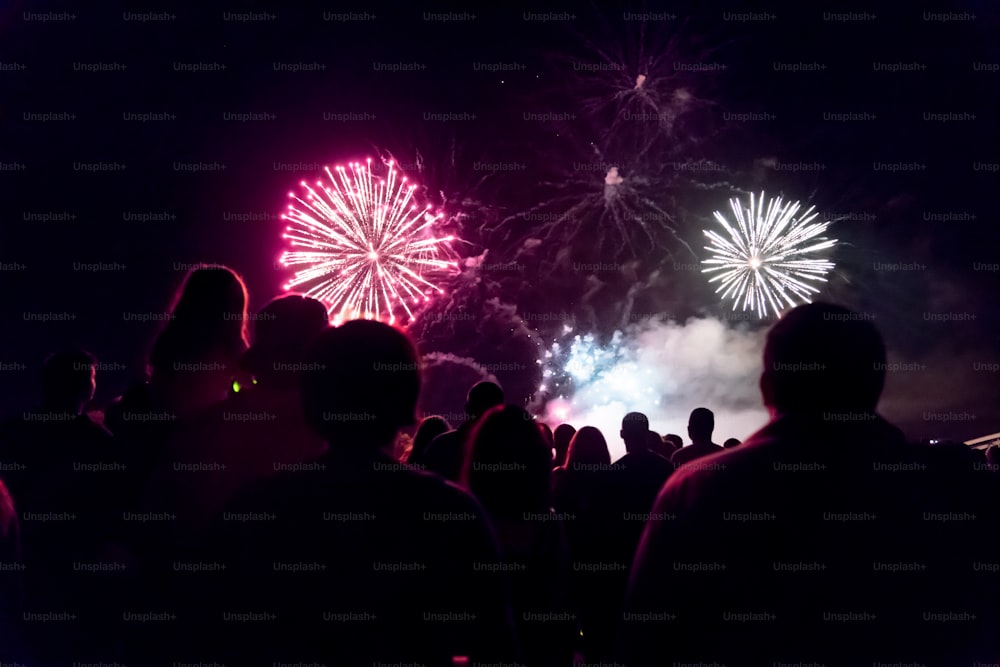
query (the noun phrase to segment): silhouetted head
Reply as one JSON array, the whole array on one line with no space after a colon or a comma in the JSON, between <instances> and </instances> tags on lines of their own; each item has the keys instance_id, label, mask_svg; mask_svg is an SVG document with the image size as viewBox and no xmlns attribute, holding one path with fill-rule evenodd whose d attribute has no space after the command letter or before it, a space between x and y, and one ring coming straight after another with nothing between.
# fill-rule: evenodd
<instances>
[{"instance_id":1,"label":"silhouetted head","mask_svg":"<svg viewBox=\"0 0 1000 667\"><path fill-rule=\"evenodd\" d=\"M669 458L673 452L672 446L665 444L660 434L656 431L650 430L647 436L647 449L652 452L664 457Z\"/></svg>"},{"instance_id":2,"label":"silhouetted head","mask_svg":"<svg viewBox=\"0 0 1000 667\"><path fill-rule=\"evenodd\" d=\"M286 385L297 381L297 370L308 345L318 334L329 326L327 308L318 300L300 295L290 294L278 297L267 304L254 320L254 342L244 355L241 362L243 369L268 383Z\"/></svg>"},{"instance_id":3,"label":"silhouetted head","mask_svg":"<svg viewBox=\"0 0 1000 667\"><path fill-rule=\"evenodd\" d=\"M681 436L677 434L668 434L663 437L664 443L669 443L671 447L675 450L680 450L683 446L683 440Z\"/></svg>"},{"instance_id":4,"label":"silhouetted head","mask_svg":"<svg viewBox=\"0 0 1000 667\"><path fill-rule=\"evenodd\" d=\"M570 443L565 467L569 470L587 470L586 466L608 465L612 462L606 440L600 430L591 426L585 426L574 434Z\"/></svg>"},{"instance_id":5,"label":"silhouetted head","mask_svg":"<svg viewBox=\"0 0 1000 667\"><path fill-rule=\"evenodd\" d=\"M988 448L985 453L986 461L991 465L995 466L1000 464L1000 446L994 445Z\"/></svg>"},{"instance_id":6,"label":"silhouetted head","mask_svg":"<svg viewBox=\"0 0 1000 667\"><path fill-rule=\"evenodd\" d=\"M569 424L561 424L555 429L553 438L555 453L554 465L559 466L564 464L567 459L568 448L573 437L576 432L575 428Z\"/></svg>"},{"instance_id":7,"label":"silhouetted head","mask_svg":"<svg viewBox=\"0 0 1000 667\"><path fill-rule=\"evenodd\" d=\"M689 417L688 430L689 437L693 443L711 442L712 434L714 430L714 414L707 408L700 407L693 410Z\"/></svg>"},{"instance_id":8,"label":"silhouetted head","mask_svg":"<svg viewBox=\"0 0 1000 667\"><path fill-rule=\"evenodd\" d=\"M836 305L824 303L814 303L797 307L786 313L768 332L764 352L764 368L760 383L764 403L775 413L866 412L874 412L884 385L886 353L881 335L865 316Z\"/></svg>"},{"instance_id":9,"label":"silhouetted head","mask_svg":"<svg viewBox=\"0 0 1000 667\"><path fill-rule=\"evenodd\" d=\"M644 414L636 412L629 412L623 419L620 435L626 446L627 452L633 452L646 451L648 447L648 437L649 425L648 418Z\"/></svg>"},{"instance_id":10,"label":"silhouetted head","mask_svg":"<svg viewBox=\"0 0 1000 667\"><path fill-rule=\"evenodd\" d=\"M247 322L247 289L241 278L232 270L224 266L206 265L192 270L174 296L167 323L155 340L148 362L151 374L168 373L180 370L176 364L209 363L214 362L224 364L235 362L248 347Z\"/></svg>"},{"instance_id":11,"label":"silhouetted head","mask_svg":"<svg viewBox=\"0 0 1000 667\"><path fill-rule=\"evenodd\" d=\"M465 412L470 420L476 420L490 409L496 406L502 405L504 401L504 395L503 391L499 385L493 382L487 381L481 381L473 386L469 391L465 408Z\"/></svg>"},{"instance_id":12,"label":"silhouetted head","mask_svg":"<svg viewBox=\"0 0 1000 667\"><path fill-rule=\"evenodd\" d=\"M498 406L488 411L477 423L470 436L468 455L466 459L463 479L470 490L494 517L511 520L521 519L524 512L545 512L550 507L551 451L535 421L524 409L516 406Z\"/></svg>"},{"instance_id":13,"label":"silhouetted head","mask_svg":"<svg viewBox=\"0 0 1000 667\"><path fill-rule=\"evenodd\" d=\"M428 416L422 420L414 436L413 441L412 448L406 462L413 464L422 464L424 455L428 446L433 439L440 435L452 429L450 425L442 416Z\"/></svg>"},{"instance_id":14,"label":"silhouetted head","mask_svg":"<svg viewBox=\"0 0 1000 667\"><path fill-rule=\"evenodd\" d=\"M420 385L419 357L410 339L403 333L384 323L366 320L355 320L321 332L310 346L304 358L301 388L305 417L311 428L326 439L334 449L345 451L352 448L370 450L383 448L392 444L399 429L414 424Z\"/></svg>"},{"instance_id":15,"label":"silhouetted head","mask_svg":"<svg viewBox=\"0 0 1000 667\"><path fill-rule=\"evenodd\" d=\"M724 441L723 447L726 449L734 448L740 445L741 441L735 438L730 438Z\"/></svg>"},{"instance_id":16,"label":"silhouetted head","mask_svg":"<svg viewBox=\"0 0 1000 667\"><path fill-rule=\"evenodd\" d=\"M96 389L96 359L89 353L83 350L76 349L52 354L44 362L42 372L42 395L43 405L48 409L64 412L70 412L78 415L82 413L86 404L92 400Z\"/></svg>"},{"instance_id":17,"label":"silhouetted head","mask_svg":"<svg viewBox=\"0 0 1000 667\"><path fill-rule=\"evenodd\" d=\"M551 451L554 446L554 438L553 433L550 427L546 424L542 422L538 422L538 426L545 440Z\"/></svg>"}]
</instances>

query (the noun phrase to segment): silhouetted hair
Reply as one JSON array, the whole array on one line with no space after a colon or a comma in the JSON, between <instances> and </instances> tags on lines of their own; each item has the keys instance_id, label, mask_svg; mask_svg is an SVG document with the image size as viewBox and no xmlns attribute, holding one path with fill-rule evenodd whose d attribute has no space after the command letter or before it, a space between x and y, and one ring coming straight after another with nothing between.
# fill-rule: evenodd
<instances>
[{"instance_id":1,"label":"silhouetted hair","mask_svg":"<svg viewBox=\"0 0 1000 667\"><path fill-rule=\"evenodd\" d=\"M606 440L600 430L591 426L585 426L575 433L569 445L566 463L567 470L577 469L581 466L598 465L609 465L612 461Z\"/></svg>"},{"instance_id":2,"label":"silhouetted hair","mask_svg":"<svg viewBox=\"0 0 1000 667\"><path fill-rule=\"evenodd\" d=\"M92 370L97 364L95 357L83 349L72 349L51 354L44 360L42 370L42 399L47 404L56 404L73 403L90 399Z\"/></svg>"},{"instance_id":3,"label":"silhouetted hair","mask_svg":"<svg viewBox=\"0 0 1000 667\"><path fill-rule=\"evenodd\" d=\"M662 437L665 443L670 443L676 449L681 449L683 446L683 440L681 436L677 434L668 434Z\"/></svg>"},{"instance_id":4,"label":"silhouetted hair","mask_svg":"<svg viewBox=\"0 0 1000 667\"><path fill-rule=\"evenodd\" d=\"M553 438L555 453L555 463L560 466L566 462L568 448L576 430L571 424L561 424L555 429Z\"/></svg>"},{"instance_id":5,"label":"silhouetted hair","mask_svg":"<svg viewBox=\"0 0 1000 667\"><path fill-rule=\"evenodd\" d=\"M498 384L488 381L481 381L473 386L468 392L467 401L465 408L467 414L470 419L477 419L490 409L496 406L504 404L504 394L502 389Z\"/></svg>"},{"instance_id":6,"label":"silhouetted hair","mask_svg":"<svg viewBox=\"0 0 1000 667\"><path fill-rule=\"evenodd\" d=\"M302 358L309 343L322 331L329 326L327 309L320 301L303 295L289 294L275 298L264 307L254 320L254 342L244 355L241 364L244 370L259 376L273 375L296 365Z\"/></svg>"},{"instance_id":7,"label":"silhouetted hair","mask_svg":"<svg viewBox=\"0 0 1000 667\"><path fill-rule=\"evenodd\" d=\"M170 318L155 340L148 361L149 369L152 373L173 371L175 363L203 362L219 358L236 360L248 347L247 321L247 289L241 278L226 266L204 265L189 272L180 288L176 291L170 310Z\"/></svg>"},{"instance_id":8,"label":"silhouetted hair","mask_svg":"<svg viewBox=\"0 0 1000 667\"><path fill-rule=\"evenodd\" d=\"M354 320L335 328L324 329L310 346L304 358L301 388L304 413L310 427L337 448L382 447L391 442L400 428L414 424L421 381L418 356L413 344L405 334L384 323L366 320Z\"/></svg>"},{"instance_id":9,"label":"silhouetted hair","mask_svg":"<svg viewBox=\"0 0 1000 667\"><path fill-rule=\"evenodd\" d=\"M543 437L550 448L550 451L554 446L554 438L553 433L550 427L546 424L542 422L538 422L539 429L541 430Z\"/></svg>"},{"instance_id":10,"label":"silhouetted hair","mask_svg":"<svg viewBox=\"0 0 1000 667\"><path fill-rule=\"evenodd\" d=\"M551 459L550 446L545 442L537 423L524 409L516 406L498 406L488 411L477 423L470 435L468 453L463 474L463 481L493 516L508 519L520 519L525 512L545 512L551 506Z\"/></svg>"},{"instance_id":11,"label":"silhouetted hair","mask_svg":"<svg viewBox=\"0 0 1000 667\"><path fill-rule=\"evenodd\" d=\"M741 441L735 438L730 438L724 441L723 447L727 449L735 447L740 445Z\"/></svg>"},{"instance_id":12,"label":"silhouetted hair","mask_svg":"<svg viewBox=\"0 0 1000 667\"><path fill-rule=\"evenodd\" d=\"M426 416L421 422L414 436L411 450L407 460L408 463L417 464L422 464L427 447L434 438L450 430L451 426L442 416Z\"/></svg>"},{"instance_id":13,"label":"silhouetted hair","mask_svg":"<svg viewBox=\"0 0 1000 667\"><path fill-rule=\"evenodd\" d=\"M710 439L715 427L714 416L711 410L703 407L694 408L689 417L688 427L692 438L696 437Z\"/></svg>"},{"instance_id":14,"label":"silhouetted hair","mask_svg":"<svg viewBox=\"0 0 1000 667\"><path fill-rule=\"evenodd\" d=\"M819 302L797 307L786 313L768 332L765 345L762 384L769 386L770 404L780 412L812 412L842 410L874 411L884 386L886 353L884 343L875 326L863 316L840 306Z\"/></svg>"}]
</instances>

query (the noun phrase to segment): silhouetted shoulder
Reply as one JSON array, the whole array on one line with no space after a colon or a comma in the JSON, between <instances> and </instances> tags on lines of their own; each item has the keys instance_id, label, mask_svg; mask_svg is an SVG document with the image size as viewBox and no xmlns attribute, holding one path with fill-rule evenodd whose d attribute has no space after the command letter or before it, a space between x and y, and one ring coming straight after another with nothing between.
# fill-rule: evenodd
<instances>
[{"instance_id":1,"label":"silhouetted shoulder","mask_svg":"<svg viewBox=\"0 0 1000 667\"><path fill-rule=\"evenodd\" d=\"M457 481L460 476L465 456L465 444L468 433L468 428L460 428L442 434L434 438L427 447L424 457L424 462L428 470L452 481Z\"/></svg>"},{"instance_id":2,"label":"silhouetted shoulder","mask_svg":"<svg viewBox=\"0 0 1000 667\"><path fill-rule=\"evenodd\" d=\"M478 517L482 515L481 507L470 494L455 484L436 475L388 458L346 463L330 457L323 457L300 465L300 470L284 472L271 479L255 483L239 494L230 505L231 512L254 507L311 507L315 509L328 506L378 507L397 516L420 515L429 507L454 507L456 511L474 512Z\"/></svg>"}]
</instances>

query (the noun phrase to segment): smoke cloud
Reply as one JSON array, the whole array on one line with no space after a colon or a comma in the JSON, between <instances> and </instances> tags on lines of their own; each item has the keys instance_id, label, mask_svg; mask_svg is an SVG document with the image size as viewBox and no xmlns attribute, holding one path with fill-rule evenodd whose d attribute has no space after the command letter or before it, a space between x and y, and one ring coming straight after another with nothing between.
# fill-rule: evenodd
<instances>
[{"instance_id":1,"label":"smoke cloud","mask_svg":"<svg viewBox=\"0 0 1000 667\"><path fill-rule=\"evenodd\" d=\"M621 419L628 411L639 411L649 416L651 428L661 434L678 433L688 443L686 427L689 414L695 407L707 407L715 413L716 427L713 440L720 444L730 436L743 440L767 422L769 416L762 404L758 387L765 330L751 330L744 325L733 328L715 318L692 318L683 323L650 321L627 330L604 346L579 343L569 364L575 390L571 396L551 400L545 405L544 420L551 425L567 422L578 428L587 425L596 426L605 434L614 459L624 455L624 446L619 436Z\"/></svg>"}]
</instances>

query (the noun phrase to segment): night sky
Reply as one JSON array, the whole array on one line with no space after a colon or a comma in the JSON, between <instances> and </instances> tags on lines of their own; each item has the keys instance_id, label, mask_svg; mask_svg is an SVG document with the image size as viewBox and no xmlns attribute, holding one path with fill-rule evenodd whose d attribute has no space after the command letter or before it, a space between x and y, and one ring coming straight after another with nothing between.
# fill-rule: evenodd
<instances>
[{"instance_id":1,"label":"night sky","mask_svg":"<svg viewBox=\"0 0 1000 667\"><path fill-rule=\"evenodd\" d=\"M287 273L276 266L286 194L303 178L315 178L321 165L391 154L426 188L427 199L451 205L463 255L524 263L531 280L496 276L502 300L524 314L570 312L600 335L610 335L624 293L642 282L636 307L678 319L726 313L700 273L683 268L704 257L701 231L734 192L766 191L804 201L835 218L836 269L823 296L873 316L901 370L890 372L883 410L912 436L968 438L1000 431L1000 340L996 301L1000 294L997 218L1000 9L992 2L953 3L951 9L853 4L850 17L804 3L713 6L676 4L625 9L571 4L491 9L411 5L289 8L280 3L223 3L212 9L146 3L144 8L0 1L0 252L3 331L0 353L0 412L15 413L32 405L44 354L73 343L87 347L102 361L98 399L108 401L136 378L157 324L144 315L162 313L187 267L196 262L225 263L245 276L255 310L276 294ZM562 179L579 176L605 126L585 101L608 92L590 64L603 62L599 51L623 55L619 77L633 78L648 55L698 101L673 126L672 144L658 142L640 167L711 160L715 170L699 174L701 186L682 187L659 172L676 212L676 234L604 257L586 256L596 238L570 238L525 256L523 241L533 235L531 220L515 220L500 234L495 222L533 208ZM562 245L577 259L632 263L594 296L585 277L554 268Z\"/></svg>"}]
</instances>

